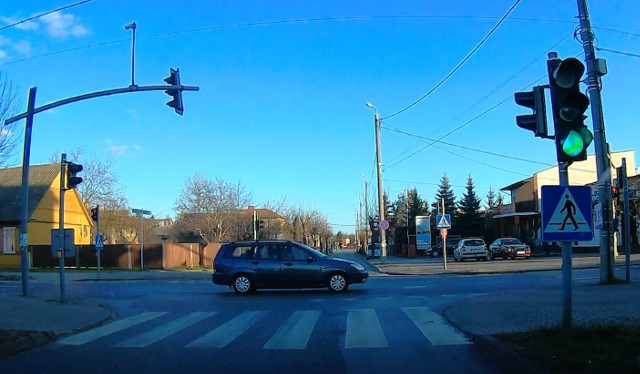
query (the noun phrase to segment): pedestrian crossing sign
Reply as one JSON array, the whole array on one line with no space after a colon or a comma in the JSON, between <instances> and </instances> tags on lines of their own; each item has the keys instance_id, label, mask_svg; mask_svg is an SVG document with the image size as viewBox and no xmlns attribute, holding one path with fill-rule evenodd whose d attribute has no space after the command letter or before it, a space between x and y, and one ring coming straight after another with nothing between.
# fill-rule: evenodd
<instances>
[{"instance_id":1,"label":"pedestrian crossing sign","mask_svg":"<svg viewBox=\"0 0 640 374\"><path fill-rule=\"evenodd\" d=\"M104 242L102 233L95 236L95 246L96 250L102 250L104 247Z\"/></svg>"},{"instance_id":2,"label":"pedestrian crossing sign","mask_svg":"<svg viewBox=\"0 0 640 374\"><path fill-rule=\"evenodd\" d=\"M436 217L436 228L439 229L450 229L451 227L451 221L450 214L437 214Z\"/></svg>"},{"instance_id":3,"label":"pedestrian crossing sign","mask_svg":"<svg viewBox=\"0 0 640 374\"><path fill-rule=\"evenodd\" d=\"M588 241L593 239L592 211L591 206L591 188L587 186L542 186L542 236L544 241Z\"/></svg>"}]
</instances>

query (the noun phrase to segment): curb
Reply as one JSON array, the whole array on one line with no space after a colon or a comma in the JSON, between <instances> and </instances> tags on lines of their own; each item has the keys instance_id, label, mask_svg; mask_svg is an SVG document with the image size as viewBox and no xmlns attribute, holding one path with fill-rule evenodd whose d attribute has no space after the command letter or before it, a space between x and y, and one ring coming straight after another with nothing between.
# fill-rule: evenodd
<instances>
[{"instance_id":1,"label":"curb","mask_svg":"<svg viewBox=\"0 0 640 374\"><path fill-rule=\"evenodd\" d=\"M11 335L15 335L15 339L0 341L0 358L6 357L43 345L50 343L68 336L95 328L114 318L114 314L107 306L100 304L99 307L109 310L109 315L100 320L79 328L69 330L55 331L34 331L4 330Z\"/></svg>"}]
</instances>

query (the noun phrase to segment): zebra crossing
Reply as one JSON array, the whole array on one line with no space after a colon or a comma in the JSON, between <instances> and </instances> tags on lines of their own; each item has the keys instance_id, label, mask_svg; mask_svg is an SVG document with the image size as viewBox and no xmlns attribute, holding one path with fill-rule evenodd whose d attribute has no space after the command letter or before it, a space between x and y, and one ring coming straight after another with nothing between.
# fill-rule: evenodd
<instances>
[{"instance_id":1,"label":"zebra crossing","mask_svg":"<svg viewBox=\"0 0 640 374\"><path fill-rule=\"evenodd\" d=\"M339 314L338 318L325 310L294 310L283 319L269 316L272 312L265 310L254 310L231 313L223 311L200 311L183 314L163 311L151 312L144 312L118 320L106 325L59 340L56 345L77 346L92 344L100 344L103 339L108 340L111 347L130 348L145 348L177 335L191 328L198 331L200 335L182 346L186 349L209 348L224 348L236 341L250 335L250 329L258 329L279 324L276 331L264 342L256 342L265 350L300 350L309 349L309 343L314 333L322 334L318 327L324 316L332 323L344 327L344 336L341 343L345 349L390 348L388 336L390 328L381 322L380 311L375 309L351 309ZM399 307L402 313L394 313L394 321L404 317L402 328L404 334L409 329L413 329L426 345L459 345L470 344L470 340L427 306ZM206 324L208 330L203 331L202 326Z\"/></svg>"}]
</instances>

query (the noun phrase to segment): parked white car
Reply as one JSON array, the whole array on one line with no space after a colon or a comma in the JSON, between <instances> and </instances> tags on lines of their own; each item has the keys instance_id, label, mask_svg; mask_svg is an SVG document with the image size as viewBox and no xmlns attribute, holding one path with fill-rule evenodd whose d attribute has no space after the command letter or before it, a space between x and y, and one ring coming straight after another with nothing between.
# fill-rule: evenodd
<instances>
[{"instance_id":1,"label":"parked white car","mask_svg":"<svg viewBox=\"0 0 640 374\"><path fill-rule=\"evenodd\" d=\"M477 259L488 260L490 255L486 244L483 239L479 238L469 238L465 239L461 239L458 244L454 251L454 261L462 261L469 258L473 258Z\"/></svg>"}]
</instances>

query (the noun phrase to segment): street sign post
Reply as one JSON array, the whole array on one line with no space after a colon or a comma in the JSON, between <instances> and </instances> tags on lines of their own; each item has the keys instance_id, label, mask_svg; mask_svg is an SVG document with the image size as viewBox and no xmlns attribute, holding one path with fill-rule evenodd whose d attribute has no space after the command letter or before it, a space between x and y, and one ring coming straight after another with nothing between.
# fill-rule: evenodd
<instances>
[{"instance_id":1,"label":"street sign post","mask_svg":"<svg viewBox=\"0 0 640 374\"><path fill-rule=\"evenodd\" d=\"M587 241L593 238L591 190L589 186L542 186L542 238L546 241Z\"/></svg>"}]
</instances>

